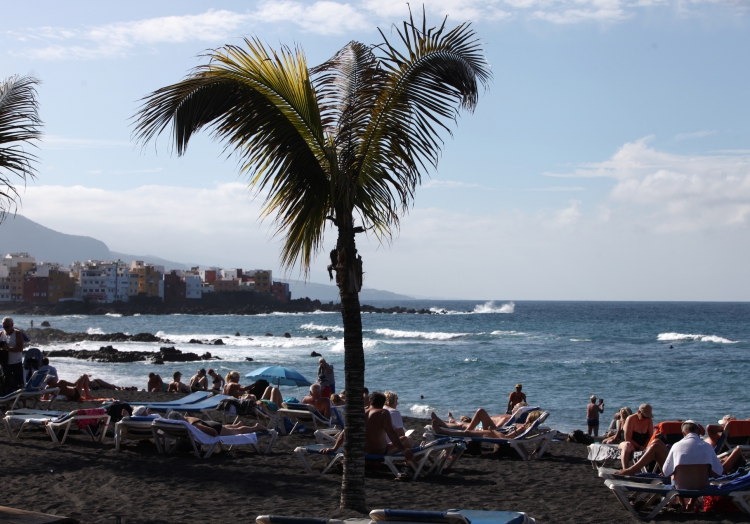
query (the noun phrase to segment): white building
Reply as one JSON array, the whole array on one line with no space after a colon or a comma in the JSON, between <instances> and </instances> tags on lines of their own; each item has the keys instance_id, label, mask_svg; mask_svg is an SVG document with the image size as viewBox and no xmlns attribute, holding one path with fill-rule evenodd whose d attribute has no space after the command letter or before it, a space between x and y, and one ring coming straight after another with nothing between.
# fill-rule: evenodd
<instances>
[{"instance_id":1,"label":"white building","mask_svg":"<svg viewBox=\"0 0 750 524\"><path fill-rule=\"evenodd\" d=\"M85 300L93 300L106 303L119 302L127 302L129 298L130 286L130 273L127 265L121 261L114 262L104 261L90 261L82 264L79 271L80 276L81 298Z\"/></svg>"},{"instance_id":2,"label":"white building","mask_svg":"<svg viewBox=\"0 0 750 524\"><path fill-rule=\"evenodd\" d=\"M221 269L221 276L223 280L231 280L241 278L242 274L242 270L239 268L230 268L228 269Z\"/></svg>"},{"instance_id":3,"label":"white building","mask_svg":"<svg viewBox=\"0 0 750 524\"><path fill-rule=\"evenodd\" d=\"M189 274L184 275L184 279L186 286L186 299L200 299L202 296L202 281L200 275Z\"/></svg>"},{"instance_id":4,"label":"white building","mask_svg":"<svg viewBox=\"0 0 750 524\"><path fill-rule=\"evenodd\" d=\"M35 263L35 257L31 256L30 254L25 252L19 253L11 253L6 255L2 260L2 265L9 267L13 267L20 263L27 262L31 263Z\"/></svg>"}]
</instances>

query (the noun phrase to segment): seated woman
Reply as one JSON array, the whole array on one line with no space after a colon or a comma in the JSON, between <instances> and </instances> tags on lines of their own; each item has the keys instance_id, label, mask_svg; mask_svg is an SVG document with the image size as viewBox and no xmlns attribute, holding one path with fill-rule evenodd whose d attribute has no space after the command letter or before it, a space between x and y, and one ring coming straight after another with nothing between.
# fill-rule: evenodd
<instances>
[{"instance_id":1,"label":"seated woman","mask_svg":"<svg viewBox=\"0 0 750 524\"><path fill-rule=\"evenodd\" d=\"M259 402L263 404L266 409L273 412L278 410L282 406L283 400L279 388L269 385L264 392Z\"/></svg>"},{"instance_id":2,"label":"seated woman","mask_svg":"<svg viewBox=\"0 0 750 524\"><path fill-rule=\"evenodd\" d=\"M213 421L208 421L193 417L187 417L176 411L171 411L166 418L173 420L184 420L206 434L213 437L222 436L245 434L266 431L267 428L259 424L249 426L240 421L230 425L223 425L219 422Z\"/></svg>"},{"instance_id":3,"label":"seated woman","mask_svg":"<svg viewBox=\"0 0 750 524\"><path fill-rule=\"evenodd\" d=\"M707 436L704 440L714 447L717 445L723 434L725 428L728 422L732 420L738 420L732 415L727 413L721 420L719 424L709 424L706 428Z\"/></svg>"},{"instance_id":4,"label":"seated woman","mask_svg":"<svg viewBox=\"0 0 750 524\"><path fill-rule=\"evenodd\" d=\"M502 433L494 429L471 430L453 431L446 431L446 426L440 424L446 424L435 416L433 419L433 430L439 434L448 434L452 436L461 436L485 438L502 439L511 440L525 432L543 413L541 410L535 410L528 414L525 424L517 424L512 430L507 433Z\"/></svg>"},{"instance_id":5,"label":"seated woman","mask_svg":"<svg viewBox=\"0 0 750 524\"><path fill-rule=\"evenodd\" d=\"M615 422L616 422L615 427L613 433L606 438L602 440L602 444L618 444L623 438L623 431L624 421L632 414L632 410L628 407L624 407L614 416L616 417Z\"/></svg>"},{"instance_id":6,"label":"seated woman","mask_svg":"<svg viewBox=\"0 0 750 524\"><path fill-rule=\"evenodd\" d=\"M223 389L223 394L238 398L246 392L250 390L251 386L244 387L239 384L240 376L240 372L235 370L230 372L226 376L226 382Z\"/></svg>"},{"instance_id":7,"label":"seated woman","mask_svg":"<svg viewBox=\"0 0 750 524\"><path fill-rule=\"evenodd\" d=\"M481 423L483 429L496 429L501 427L507 423L517 411L523 407L527 407L526 402L519 402L512 408L512 414L503 414L494 416L490 416L484 408L480 408L476 411L474 416L467 422L455 420L450 412L448 414L448 422L440 420L435 413L430 413L433 420L433 427L435 427L435 422L441 427L451 429L473 430Z\"/></svg>"},{"instance_id":8,"label":"seated woman","mask_svg":"<svg viewBox=\"0 0 750 524\"><path fill-rule=\"evenodd\" d=\"M639 451L645 451L653 433L653 416L652 407L648 404L641 404L637 412L626 419L623 425L623 440L618 446L621 451L621 456L622 470L626 469L634 452Z\"/></svg>"},{"instance_id":9,"label":"seated woman","mask_svg":"<svg viewBox=\"0 0 750 524\"><path fill-rule=\"evenodd\" d=\"M389 391L384 392L386 398L384 408L391 416L392 424L395 431L399 437L399 439L405 447L410 448L414 447L414 444L408 436L406 436L402 417L399 410L397 409L398 403L398 396L395 392ZM390 444L390 438L386 439Z\"/></svg>"},{"instance_id":10,"label":"seated woman","mask_svg":"<svg viewBox=\"0 0 750 524\"><path fill-rule=\"evenodd\" d=\"M330 398L332 405L336 407L343 406L346 404L339 394L333 393Z\"/></svg>"},{"instance_id":11,"label":"seated woman","mask_svg":"<svg viewBox=\"0 0 750 524\"><path fill-rule=\"evenodd\" d=\"M166 391L166 388L162 379L159 374L154 372L150 372L148 376L147 391L152 392L159 392Z\"/></svg>"}]
</instances>

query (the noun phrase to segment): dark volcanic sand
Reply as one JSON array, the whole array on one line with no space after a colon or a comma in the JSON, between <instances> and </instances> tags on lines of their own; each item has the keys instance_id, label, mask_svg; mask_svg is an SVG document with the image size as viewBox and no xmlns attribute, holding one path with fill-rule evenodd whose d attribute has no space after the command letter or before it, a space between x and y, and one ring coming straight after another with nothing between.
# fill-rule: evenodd
<instances>
[{"instance_id":1,"label":"dark volcanic sand","mask_svg":"<svg viewBox=\"0 0 750 524\"><path fill-rule=\"evenodd\" d=\"M3 428L0 441L0 505L73 517L87 523L115 523L117 515L123 523L253 522L258 514L324 517L356 517L361 515L338 510L341 473L313 476L306 474L292 451L297 446L315 442L311 434L280 437L271 456L258 455L250 448L243 448L236 459L221 453L202 461L183 451L167 457L158 455L154 444L130 442L117 454L111 438L99 445L76 431L64 445L54 445L42 430L31 430L20 440L10 440ZM524 511L541 523L631 523L635 520L622 508L587 461L585 445L552 443L549 456L529 462L508 458L492 458L488 448L481 457L465 455L446 475L412 482L395 481L389 472L367 470L367 508L440 509L456 508ZM672 514L659 517L660 522L746 522L744 515L685 516ZM150 394L143 392L117 392L117 397L137 406L137 400L162 400L178 398L171 394ZM59 402L54 408L62 410L91 407L91 403ZM420 432L425 421L405 417L405 425Z\"/></svg>"}]
</instances>

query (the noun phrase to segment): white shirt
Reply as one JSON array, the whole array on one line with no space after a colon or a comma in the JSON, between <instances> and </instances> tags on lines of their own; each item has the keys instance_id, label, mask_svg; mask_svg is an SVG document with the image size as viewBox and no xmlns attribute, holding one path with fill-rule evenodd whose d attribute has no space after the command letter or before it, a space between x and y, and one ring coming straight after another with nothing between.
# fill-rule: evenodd
<instances>
[{"instance_id":1,"label":"white shirt","mask_svg":"<svg viewBox=\"0 0 750 524\"><path fill-rule=\"evenodd\" d=\"M38 371L42 372L47 370L48 376L53 376L56 378L55 379L59 380L58 374L56 368L52 366L48 365L44 366L42 366Z\"/></svg>"},{"instance_id":2,"label":"white shirt","mask_svg":"<svg viewBox=\"0 0 750 524\"><path fill-rule=\"evenodd\" d=\"M388 410L391 416L392 422L394 429L399 429L404 427L402 417L400 413L397 409L391 408L387 406L384 406L384 409Z\"/></svg>"},{"instance_id":3,"label":"white shirt","mask_svg":"<svg viewBox=\"0 0 750 524\"><path fill-rule=\"evenodd\" d=\"M16 348L16 337L20 336L16 330L9 337L6 332L3 328L0 332L0 341L5 342L8 348ZM15 352L9 351L8 360L8 364L17 364L22 362L23 356L23 352Z\"/></svg>"},{"instance_id":4,"label":"white shirt","mask_svg":"<svg viewBox=\"0 0 750 524\"><path fill-rule=\"evenodd\" d=\"M665 476L672 476L676 467L686 465L699 465L703 464L710 465L714 473L718 476L723 475L723 467L712 446L701 439L698 434L690 433L681 440L673 445L670 450L662 469Z\"/></svg>"}]
</instances>

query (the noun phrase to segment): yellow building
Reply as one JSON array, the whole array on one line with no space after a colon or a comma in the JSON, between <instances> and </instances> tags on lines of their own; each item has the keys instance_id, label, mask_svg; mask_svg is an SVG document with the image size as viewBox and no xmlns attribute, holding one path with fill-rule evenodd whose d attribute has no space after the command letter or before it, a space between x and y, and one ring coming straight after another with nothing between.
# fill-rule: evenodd
<instances>
[{"instance_id":1,"label":"yellow building","mask_svg":"<svg viewBox=\"0 0 750 524\"><path fill-rule=\"evenodd\" d=\"M35 267L35 262L18 262L16 265L9 268L10 292L11 300L16 301L22 301L23 299L24 276Z\"/></svg>"},{"instance_id":2,"label":"yellow building","mask_svg":"<svg viewBox=\"0 0 750 524\"><path fill-rule=\"evenodd\" d=\"M261 293L271 293L272 276L272 272L269 270L254 270L254 291Z\"/></svg>"},{"instance_id":3,"label":"yellow building","mask_svg":"<svg viewBox=\"0 0 750 524\"><path fill-rule=\"evenodd\" d=\"M61 299L68 299L74 297L76 279L70 276L70 272L51 269L49 273L48 302L57 302Z\"/></svg>"},{"instance_id":4,"label":"yellow building","mask_svg":"<svg viewBox=\"0 0 750 524\"><path fill-rule=\"evenodd\" d=\"M140 261L132 261L130 273L136 273L138 276L138 295L143 295L151 297L159 296L159 280L160 272L157 271L153 265L147 265Z\"/></svg>"}]
</instances>

